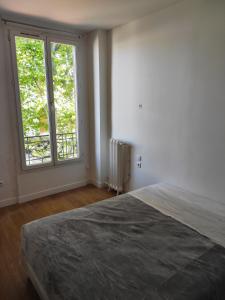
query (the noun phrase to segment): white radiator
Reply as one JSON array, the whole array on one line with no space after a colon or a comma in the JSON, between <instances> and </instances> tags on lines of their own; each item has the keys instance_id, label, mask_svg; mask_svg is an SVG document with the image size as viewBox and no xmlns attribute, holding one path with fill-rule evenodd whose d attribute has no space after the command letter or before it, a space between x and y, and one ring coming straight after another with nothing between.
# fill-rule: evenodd
<instances>
[{"instance_id":1,"label":"white radiator","mask_svg":"<svg viewBox=\"0 0 225 300\"><path fill-rule=\"evenodd\" d=\"M110 142L110 147L109 170L109 183L108 181L109 189L117 190L117 194L124 191L125 184L128 182L130 174L130 146L127 144L115 139L111 139Z\"/></svg>"}]
</instances>

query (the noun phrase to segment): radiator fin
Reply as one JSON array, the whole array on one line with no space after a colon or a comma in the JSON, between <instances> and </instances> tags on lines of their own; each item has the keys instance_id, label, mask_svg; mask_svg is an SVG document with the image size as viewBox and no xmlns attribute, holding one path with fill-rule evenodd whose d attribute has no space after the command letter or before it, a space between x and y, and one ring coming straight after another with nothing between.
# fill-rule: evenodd
<instances>
[{"instance_id":1,"label":"radiator fin","mask_svg":"<svg viewBox=\"0 0 225 300\"><path fill-rule=\"evenodd\" d=\"M125 184L128 182L129 178L130 155L130 147L128 144L115 139L111 139L110 141L110 145L109 150L110 150L109 161L109 182L108 184L110 189L116 190L118 194L122 192L124 192Z\"/></svg>"}]
</instances>

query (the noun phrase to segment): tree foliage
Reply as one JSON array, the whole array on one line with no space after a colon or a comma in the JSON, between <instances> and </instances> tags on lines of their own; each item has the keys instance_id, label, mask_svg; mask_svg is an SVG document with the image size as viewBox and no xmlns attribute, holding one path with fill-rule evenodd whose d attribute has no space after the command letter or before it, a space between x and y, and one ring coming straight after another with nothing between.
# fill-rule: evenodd
<instances>
[{"instance_id":1,"label":"tree foliage","mask_svg":"<svg viewBox=\"0 0 225 300\"><path fill-rule=\"evenodd\" d=\"M16 36L16 51L18 75L20 95L21 109L25 142L26 159L30 165L30 159L38 163L40 159L48 162L51 156L50 141L48 95L46 73L45 50L45 45L43 40ZM51 42L51 49L52 76L53 86L53 91L55 111L56 134L58 159L63 159L73 157L76 147L76 140L72 139L73 135L70 134L76 132L76 122L75 101L76 97L75 72L75 47L67 44L57 43ZM68 134L64 139L61 134Z\"/></svg>"},{"instance_id":2,"label":"tree foliage","mask_svg":"<svg viewBox=\"0 0 225 300\"><path fill-rule=\"evenodd\" d=\"M21 107L22 114L24 135L27 136L49 133L48 110L47 93L46 83L47 85L46 75L44 42L41 40L22 37L16 37L16 45L17 63L19 83ZM75 99L76 95L75 91L74 70L74 47L66 44L51 43L52 72L53 82L53 89L55 108L55 117L57 133L65 133L74 132L76 128Z\"/></svg>"},{"instance_id":3,"label":"tree foliage","mask_svg":"<svg viewBox=\"0 0 225 300\"><path fill-rule=\"evenodd\" d=\"M53 81L54 91L54 95L56 114L56 125L58 133L63 133L74 132L75 130L76 119L75 118L75 104L74 100L76 96L75 92L74 77L74 53L72 45L53 43L51 44L52 62Z\"/></svg>"}]
</instances>

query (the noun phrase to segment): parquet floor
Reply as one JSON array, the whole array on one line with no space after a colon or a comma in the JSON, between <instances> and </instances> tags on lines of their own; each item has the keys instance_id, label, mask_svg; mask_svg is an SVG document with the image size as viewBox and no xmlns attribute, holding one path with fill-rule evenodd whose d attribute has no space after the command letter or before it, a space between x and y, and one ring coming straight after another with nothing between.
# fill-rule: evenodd
<instances>
[{"instance_id":1,"label":"parquet floor","mask_svg":"<svg viewBox=\"0 0 225 300\"><path fill-rule=\"evenodd\" d=\"M104 189L99 189L91 185L85 187L51 196L46 197L28 202L24 204L18 204L0 209L0 300L37 300L39 299L32 285L28 280L23 266L21 261L20 248L20 230L22 225L33 220L50 215L80 207L92 203L114 196L115 194Z\"/></svg>"}]
</instances>

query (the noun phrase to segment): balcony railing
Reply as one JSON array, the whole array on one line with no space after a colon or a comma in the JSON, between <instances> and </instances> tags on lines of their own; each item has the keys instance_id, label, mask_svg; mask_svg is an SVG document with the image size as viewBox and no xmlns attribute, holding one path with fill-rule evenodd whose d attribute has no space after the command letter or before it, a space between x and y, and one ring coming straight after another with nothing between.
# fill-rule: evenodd
<instances>
[{"instance_id":1,"label":"balcony railing","mask_svg":"<svg viewBox=\"0 0 225 300\"><path fill-rule=\"evenodd\" d=\"M44 164L52 161L51 155L50 135L46 134L45 135L29 136L25 136L24 139L25 147L26 165ZM71 133L56 134L57 150L57 159L60 161L76 158L78 153L77 144L77 135L76 131Z\"/></svg>"}]
</instances>

